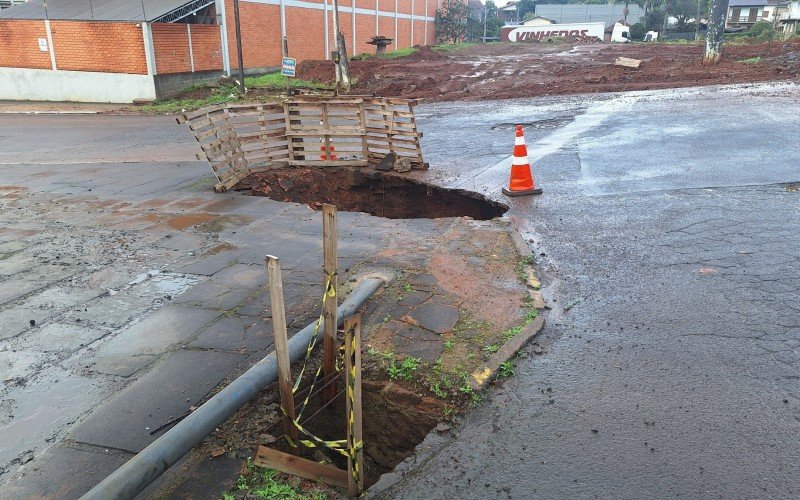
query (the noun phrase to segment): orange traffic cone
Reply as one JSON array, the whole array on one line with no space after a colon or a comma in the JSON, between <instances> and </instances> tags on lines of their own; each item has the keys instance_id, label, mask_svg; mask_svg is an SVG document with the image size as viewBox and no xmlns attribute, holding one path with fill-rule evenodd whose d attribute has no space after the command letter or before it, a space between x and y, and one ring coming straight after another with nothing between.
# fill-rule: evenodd
<instances>
[{"instance_id":1,"label":"orange traffic cone","mask_svg":"<svg viewBox=\"0 0 800 500\"><path fill-rule=\"evenodd\" d=\"M542 193L542 189L536 187L532 174L528 158L523 129L522 125L516 125L515 143L512 161L510 177L509 188L502 188L503 193L509 196L518 196Z\"/></svg>"},{"instance_id":2,"label":"orange traffic cone","mask_svg":"<svg viewBox=\"0 0 800 500\"><path fill-rule=\"evenodd\" d=\"M327 154L325 145L322 145L320 148L322 154L320 155L320 159L323 160L328 160L328 154ZM330 160L338 160L338 156L335 153L335 148L331 143L330 148Z\"/></svg>"}]
</instances>

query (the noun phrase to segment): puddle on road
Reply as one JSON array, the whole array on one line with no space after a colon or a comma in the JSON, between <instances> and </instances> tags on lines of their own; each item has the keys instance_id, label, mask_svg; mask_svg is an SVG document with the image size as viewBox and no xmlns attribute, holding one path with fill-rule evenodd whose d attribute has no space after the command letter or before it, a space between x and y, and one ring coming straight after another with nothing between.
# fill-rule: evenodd
<instances>
[{"instance_id":1,"label":"puddle on road","mask_svg":"<svg viewBox=\"0 0 800 500\"><path fill-rule=\"evenodd\" d=\"M59 368L54 368L47 376L37 377L36 381L25 387L11 387L9 391L3 398L5 403L3 418L0 425L0 472L14 472L14 465L21 465L49 445L56 436L85 412L96 406L97 402L114 389L102 381L77 376Z\"/></svg>"},{"instance_id":2,"label":"puddle on road","mask_svg":"<svg viewBox=\"0 0 800 500\"><path fill-rule=\"evenodd\" d=\"M157 295L168 295L174 297L184 292L199 281L198 277L191 275L178 273L166 272L159 270L152 270L147 272L139 274L136 278L125 285L126 288L148 282L147 284L151 286L153 293Z\"/></svg>"}]
</instances>

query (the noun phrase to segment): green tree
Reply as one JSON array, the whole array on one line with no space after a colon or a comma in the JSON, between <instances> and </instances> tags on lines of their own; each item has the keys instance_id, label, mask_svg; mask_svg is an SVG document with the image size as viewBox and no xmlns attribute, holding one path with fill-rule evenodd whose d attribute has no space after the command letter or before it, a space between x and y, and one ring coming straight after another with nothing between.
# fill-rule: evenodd
<instances>
[{"instance_id":1,"label":"green tree","mask_svg":"<svg viewBox=\"0 0 800 500\"><path fill-rule=\"evenodd\" d=\"M535 13L535 4L534 0L520 0L517 6L517 18L522 21L527 13Z\"/></svg>"},{"instance_id":2,"label":"green tree","mask_svg":"<svg viewBox=\"0 0 800 500\"><path fill-rule=\"evenodd\" d=\"M651 6L645 15L642 22L645 26L647 31L661 31L663 22L664 14L663 10L662 10L651 5Z\"/></svg>"},{"instance_id":3,"label":"green tree","mask_svg":"<svg viewBox=\"0 0 800 500\"><path fill-rule=\"evenodd\" d=\"M497 6L493 0L487 0L485 4L485 8L487 19L492 19L498 17L498 13Z\"/></svg>"},{"instance_id":4,"label":"green tree","mask_svg":"<svg viewBox=\"0 0 800 500\"><path fill-rule=\"evenodd\" d=\"M669 0L669 14L677 19L677 26L680 28L685 28L688 24L689 19L695 18L697 15L698 0ZM704 10L707 10L707 6L706 2L700 1L701 16L705 14Z\"/></svg>"},{"instance_id":5,"label":"green tree","mask_svg":"<svg viewBox=\"0 0 800 500\"><path fill-rule=\"evenodd\" d=\"M456 43L462 40L467 36L468 22L468 10L466 2L458 0L445 0L442 10L436 10L436 38L439 43L444 43L451 42Z\"/></svg>"}]
</instances>

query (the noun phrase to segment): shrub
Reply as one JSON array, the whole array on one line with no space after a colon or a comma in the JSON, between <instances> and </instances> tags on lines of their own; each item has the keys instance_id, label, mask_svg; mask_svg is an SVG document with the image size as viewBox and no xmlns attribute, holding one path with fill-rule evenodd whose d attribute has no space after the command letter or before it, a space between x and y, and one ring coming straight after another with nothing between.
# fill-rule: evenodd
<instances>
[{"instance_id":1,"label":"shrub","mask_svg":"<svg viewBox=\"0 0 800 500\"><path fill-rule=\"evenodd\" d=\"M771 23L762 21L758 21L747 32L747 36L755 38L761 41L770 41L776 38L776 32Z\"/></svg>"},{"instance_id":2,"label":"shrub","mask_svg":"<svg viewBox=\"0 0 800 500\"><path fill-rule=\"evenodd\" d=\"M640 23L633 24L630 28L630 39L636 41L642 41L647 31L647 30L644 24L640 22Z\"/></svg>"}]
</instances>

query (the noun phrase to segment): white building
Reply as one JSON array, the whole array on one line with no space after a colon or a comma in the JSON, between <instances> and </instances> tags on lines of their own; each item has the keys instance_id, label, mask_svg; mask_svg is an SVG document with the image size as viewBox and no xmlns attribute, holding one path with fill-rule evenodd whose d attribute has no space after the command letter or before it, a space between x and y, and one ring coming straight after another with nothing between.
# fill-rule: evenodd
<instances>
[{"instance_id":1,"label":"white building","mask_svg":"<svg viewBox=\"0 0 800 500\"><path fill-rule=\"evenodd\" d=\"M729 0L729 7L726 18L726 27L743 28L748 28L757 22L761 21L766 22L776 22L776 16L785 11L786 0Z\"/></svg>"}]
</instances>

